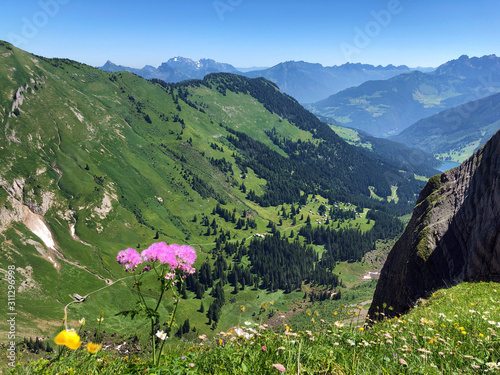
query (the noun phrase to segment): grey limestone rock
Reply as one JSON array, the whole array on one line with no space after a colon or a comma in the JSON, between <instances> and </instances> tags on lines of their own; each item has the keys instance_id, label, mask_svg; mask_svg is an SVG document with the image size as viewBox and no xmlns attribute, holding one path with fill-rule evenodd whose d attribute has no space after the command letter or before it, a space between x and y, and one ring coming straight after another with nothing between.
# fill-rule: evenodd
<instances>
[{"instance_id":1,"label":"grey limestone rock","mask_svg":"<svg viewBox=\"0 0 500 375\"><path fill-rule=\"evenodd\" d=\"M415 305L419 298L424 298L437 289L451 286L463 281L500 281L500 132L497 132L489 141L460 166L431 178L420 194L411 219L405 231L391 251L381 273L369 314L374 320L381 311L386 315L391 316L406 312Z\"/></svg>"}]
</instances>

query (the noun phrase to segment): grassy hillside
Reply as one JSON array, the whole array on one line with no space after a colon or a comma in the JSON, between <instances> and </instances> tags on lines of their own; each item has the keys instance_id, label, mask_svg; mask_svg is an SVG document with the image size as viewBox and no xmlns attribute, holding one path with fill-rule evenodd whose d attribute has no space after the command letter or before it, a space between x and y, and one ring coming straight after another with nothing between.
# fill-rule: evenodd
<instances>
[{"instance_id":1,"label":"grassy hillside","mask_svg":"<svg viewBox=\"0 0 500 375\"><path fill-rule=\"evenodd\" d=\"M228 74L210 75L203 80L170 85L160 81L148 81L129 73L107 73L74 61L39 57L0 42L0 186L1 281L1 293L8 292L7 267L16 267L17 336L55 335L67 304L71 324L104 311L108 325L121 334L136 330L135 321L114 315L135 303L131 277L115 262L118 251L128 248L145 249L154 242L189 244L197 249L197 270L205 263L213 267L219 257L227 264L223 274L229 277L236 264L255 284L242 289L242 279L222 285L227 298L218 323L221 330L236 324L239 317L236 311L239 304L272 299L286 310L302 295L303 282L320 289L342 287L333 270L335 261L358 260L380 240L398 235L402 228L395 216L407 212L421 187L411 171L383 165L343 141L293 99L281 93L275 85L263 79L252 80ZM208 324L206 314L197 311L202 301L208 307L215 298L210 295L214 287L207 284L200 300L195 298L196 279L187 293L179 313L183 320L187 316L200 334L214 334L214 327ZM268 233L271 245L291 252L290 257L308 264L300 273L291 271L296 265L285 256L266 278L258 250L262 240L253 235ZM397 187L398 204L370 200L371 190L384 197L393 194ZM335 235L345 244L341 253L323 242ZM172 303L166 303L159 309L163 316L172 310ZM87 298L84 303L76 303L71 296L76 293ZM298 235L302 227L311 236ZM7 322L2 322L0 331L7 331Z\"/></svg>"},{"instance_id":2,"label":"grassy hillside","mask_svg":"<svg viewBox=\"0 0 500 375\"><path fill-rule=\"evenodd\" d=\"M401 143L386 139L374 137L363 131L350 128L341 125L336 122L330 126L339 136L347 142L361 149L376 158L382 163L390 164L402 169L406 169L414 172L415 174L425 176L434 175L439 172L434 169L441 163L429 153L415 148L412 144L405 145Z\"/></svg>"}]
</instances>

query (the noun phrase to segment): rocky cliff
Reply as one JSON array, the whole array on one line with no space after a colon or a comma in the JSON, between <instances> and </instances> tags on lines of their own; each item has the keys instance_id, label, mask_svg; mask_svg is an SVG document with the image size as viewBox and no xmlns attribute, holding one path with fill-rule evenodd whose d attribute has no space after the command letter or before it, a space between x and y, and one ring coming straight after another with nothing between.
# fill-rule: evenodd
<instances>
[{"instance_id":1,"label":"rocky cliff","mask_svg":"<svg viewBox=\"0 0 500 375\"><path fill-rule=\"evenodd\" d=\"M415 305L419 298L424 298L437 289L450 286L462 281L500 281L500 132L497 132L488 142L460 166L431 178L420 194L411 219L404 233L392 249L383 268L369 313L371 318L376 318L381 311L390 316L406 312Z\"/></svg>"}]
</instances>

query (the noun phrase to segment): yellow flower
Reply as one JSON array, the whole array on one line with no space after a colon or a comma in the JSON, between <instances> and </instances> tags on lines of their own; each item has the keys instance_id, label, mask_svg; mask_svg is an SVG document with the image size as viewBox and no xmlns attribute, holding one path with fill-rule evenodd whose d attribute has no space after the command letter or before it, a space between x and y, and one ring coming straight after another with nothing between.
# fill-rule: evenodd
<instances>
[{"instance_id":1,"label":"yellow flower","mask_svg":"<svg viewBox=\"0 0 500 375\"><path fill-rule=\"evenodd\" d=\"M334 315L337 315L337 312L334 312Z\"/></svg>"},{"instance_id":2,"label":"yellow flower","mask_svg":"<svg viewBox=\"0 0 500 375\"><path fill-rule=\"evenodd\" d=\"M99 351L102 347L102 344L99 344L90 342L90 343L87 344L87 349L90 354L94 354Z\"/></svg>"},{"instance_id":3,"label":"yellow flower","mask_svg":"<svg viewBox=\"0 0 500 375\"><path fill-rule=\"evenodd\" d=\"M240 306L240 311L243 312L246 310L246 307L243 305Z\"/></svg>"},{"instance_id":4,"label":"yellow flower","mask_svg":"<svg viewBox=\"0 0 500 375\"><path fill-rule=\"evenodd\" d=\"M274 301L272 301L268 302L272 305L274 305Z\"/></svg>"},{"instance_id":5,"label":"yellow flower","mask_svg":"<svg viewBox=\"0 0 500 375\"><path fill-rule=\"evenodd\" d=\"M485 336L481 333L477 336L482 337L483 337Z\"/></svg>"},{"instance_id":6,"label":"yellow flower","mask_svg":"<svg viewBox=\"0 0 500 375\"><path fill-rule=\"evenodd\" d=\"M314 314L317 318L319 316L319 312L316 310L315 309Z\"/></svg>"},{"instance_id":7,"label":"yellow flower","mask_svg":"<svg viewBox=\"0 0 500 375\"><path fill-rule=\"evenodd\" d=\"M360 332L364 331L364 328L363 327L359 327L359 331L362 331Z\"/></svg>"},{"instance_id":8,"label":"yellow flower","mask_svg":"<svg viewBox=\"0 0 500 375\"><path fill-rule=\"evenodd\" d=\"M58 345L64 345L73 350L75 350L80 347L82 343L79 336L75 331L71 330L63 330L55 337L54 342Z\"/></svg>"},{"instance_id":9,"label":"yellow flower","mask_svg":"<svg viewBox=\"0 0 500 375\"><path fill-rule=\"evenodd\" d=\"M306 313L309 317L312 313L311 310L307 309L306 312Z\"/></svg>"}]
</instances>

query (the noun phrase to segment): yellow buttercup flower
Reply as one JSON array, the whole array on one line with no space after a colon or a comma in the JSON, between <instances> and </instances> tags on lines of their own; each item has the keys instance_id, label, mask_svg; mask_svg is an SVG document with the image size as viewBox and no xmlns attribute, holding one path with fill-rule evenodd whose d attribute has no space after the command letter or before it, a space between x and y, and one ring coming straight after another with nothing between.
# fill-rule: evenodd
<instances>
[{"instance_id":1,"label":"yellow buttercup flower","mask_svg":"<svg viewBox=\"0 0 500 375\"><path fill-rule=\"evenodd\" d=\"M90 343L87 344L87 349L90 354L94 354L99 351L102 347L102 344L99 344L90 342Z\"/></svg>"},{"instance_id":2,"label":"yellow buttercup flower","mask_svg":"<svg viewBox=\"0 0 500 375\"><path fill-rule=\"evenodd\" d=\"M80 347L82 343L79 336L75 331L71 330L63 330L55 337L54 342L58 345L64 345L73 350L75 350Z\"/></svg>"}]
</instances>

